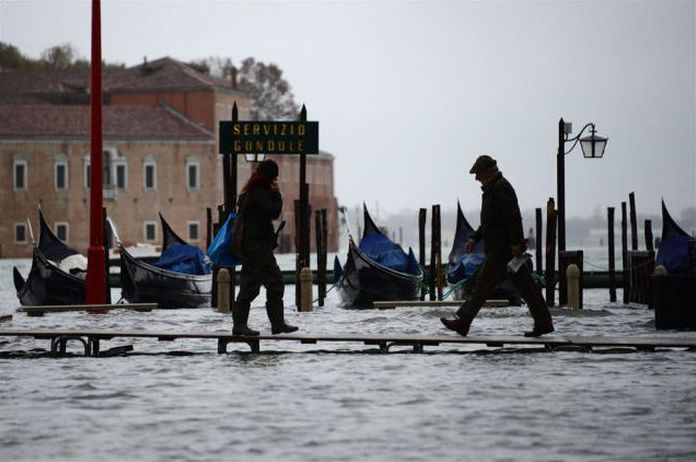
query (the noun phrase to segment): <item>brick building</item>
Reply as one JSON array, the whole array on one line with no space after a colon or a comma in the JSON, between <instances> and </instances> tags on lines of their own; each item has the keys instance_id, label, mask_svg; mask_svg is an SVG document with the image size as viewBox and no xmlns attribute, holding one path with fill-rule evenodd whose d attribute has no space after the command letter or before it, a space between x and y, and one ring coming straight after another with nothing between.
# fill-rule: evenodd
<instances>
[{"instance_id":1,"label":"brick building","mask_svg":"<svg viewBox=\"0 0 696 462\"><path fill-rule=\"evenodd\" d=\"M236 82L212 77L176 60L164 58L129 68L104 70L103 147L104 207L117 225L122 240L128 245L140 242L160 244L161 234L158 212L162 213L181 236L204 248L206 237L206 208L215 209L223 201L222 158L218 153L218 121L229 119L234 101L238 104L240 119L248 119L250 98L236 88ZM89 188L90 166L89 125L89 70L39 71L0 69L0 257L30 257L31 247L26 221L28 217L37 232L36 210L39 203L55 232L71 246L85 254L89 243ZM327 153L307 156L307 180L310 186L310 203L313 209L328 208L328 251L338 250L337 204L333 186L333 156ZM283 218L289 222L281 238L281 251L294 251L294 201L299 195L299 156L274 157L280 167L279 184L284 197ZM253 164L238 158L238 189L246 182Z\"/></svg>"}]
</instances>

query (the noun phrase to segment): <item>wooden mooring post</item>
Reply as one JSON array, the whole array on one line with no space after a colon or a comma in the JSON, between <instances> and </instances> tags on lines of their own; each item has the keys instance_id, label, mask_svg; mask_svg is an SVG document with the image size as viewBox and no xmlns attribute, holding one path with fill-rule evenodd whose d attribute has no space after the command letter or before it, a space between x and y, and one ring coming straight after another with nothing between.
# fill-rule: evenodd
<instances>
[{"instance_id":1,"label":"wooden mooring post","mask_svg":"<svg viewBox=\"0 0 696 462\"><path fill-rule=\"evenodd\" d=\"M622 211L621 228L622 259L623 293L623 303L626 304L629 302L629 278L627 277L627 247L628 243L627 240L627 213L626 202L622 200L621 207Z\"/></svg>"},{"instance_id":2,"label":"wooden mooring post","mask_svg":"<svg viewBox=\"0 0 696 462\"><path fill-rule=\"evenodd\" d=\"M315 211L315 234L317 257L317 275L318 297L318 306L324 306L324 301L326 297L326 292L327 244L328 231L327 220L327 210L325 208Z\"/></svg>"},{"instance_id":3,"label":"wooden mooring post","mask_svg":"<svg viewBox=\"0 0 696 462\"><path fill-rule=\"evenodd\" d=\"M299 245L299 251L297 254L298 263L296 264L297 268L297 280L300 280L300 271L304 268L310 268L310 237L311 207L309 203L309 195L310 187L307 181L307 176L306 155L303 151L300 155L299 201L299 213L297 213L298 206L296 206L296 219L298 222L298 234L297 241ZM303 122L307 122L307 109L303 104L298 117L299 121ZM299 308L301 300L301 295L300 291L296 291L298 304Z\"/></svg>"},{"instance_id":4,"label":"wooden mooring post","mask_svg":"<svg viewBox=\"0 0 696 462\"><path fill-rule=\"evenodd\" d=\"M421 207L419 210L418 232L419 238L419 262L422 268L426 268L425 257L425 227L426 223L427 209ZM421 290L420 297L421 301L425 300L425 294L423 290Z\"/></svg>"},{"instance_id":5,"label":"wooden mooring post","mask_svg":"<svg viewBox=\"0 0 696 462\"><path fill-rule=\"evenodd\" d=\"M631 236L631 249L634 251L638 250L638 241L637 218L636 212L635 195L632 191L629 195L630 216Z\"/></svg>"},{"instance_id":6,"label":"wooden mooring post","mask_svg":"<svg viewBox=\"0 0 696 462\"><path fill-rule=\"evenodd\" d=\"M301 227L300 223L302 210L301 211L300 200L294 200L294 207L295 239L296 260L295 269L295 303L298 311L300 311L301 303L301 288L299 283L300 279L300 274L302 267L302 257L301 246L302 244L300 238Z\"/></svg>"},{"instance_id":7,"label":"wooden mooring post","mask_svg":"<svg viewBox=\"0 0 696 462\"><path fill-rule=\"evenodd\" d=\"M646 250L650 251L654 250L654 243L652 229L652 223L650 219L646 219L644 222L644 230Z\"/></svg>"},{"instance_id":8,"label":"wooden mooring post","mask_svg":"<svg viewBox=\"0 0 696 462\"><path fill-rule=\"evenodd\" d=\"M103 233L102 237L106 258L104 259L105 269L105 285L104 283L105 291L105 297L104 299L106 304L112 304L111 295L111 291L109 261L109 250L113 244L110 229L107 218L107 211L106 207L102 207L102 219Z\"/></svg>"},{"instance_id":9,"label":"wooden mooring post","mask_svg":"<svg viewBox=\"0 0 696 462\"><path fill-rule=\"evenodd\" d=\"M230 274L227 268L221 268L218 272L217 285L219 286L217 292L218 298L216 302L217 311L224 313L231 313L230 293L229 289L230 279Z\"/></svg>"},{"instance_id":10,"label":"wooden mooring post","mask_svg":"<svg viewBox=\"0 0 696 462\"><path fill-rule=\"evenodd\" d=\"M431 234L430 276L429 284L430 300L435 300L437 290L437 299L442 300L443 290L442 292L441 263L441 239L440 234L441 230L440 221L440 204L432 205Z\"/></svg>"},{"instance_id":11,"label":"wooden mooring post","mask_svg":"<svg viewBox=\"0 0 696 462\"><path fill-rule=\"evenodd\" d=\"M212 210L209 206L206 209L206 249L209 247L212 241L213 234L212 229L213 224L212 217Z\"/></svg>"},{"instance_id":12,"label":"wooden mooring post","mask_svg":"<svg viewBox=\"0 0 696 462\"><path fill-rule=\"evenodd\" d=\"M542 252L543 239L542 232L542 208L536 208L535 211L536 224L535 233L535 250L536 262L535 266L536 272L539 276L543 275L542 261L543 263Z\"/></svg>"},{"instance_id":13,"label":"wooden mooring post","mask_svg":"<svg viewBox=\"0 0 696 462\"><path fill-rule=\"evenodd\" d=\"M614 226L614 215L615 211L614 207L608 207L607 211L608 219L608 262L609 284L610 302L616 302L616 286L615 263L615 249Z\"/></svg>"},{"instance_id":14,"label":"wooden mooring post","mask_svg":"<svg viewBox=\"0 0 696 462\"><path fill-rule=\"evenodd\" d=\"M547 205L547 223L546 246L546 267L545 271L546 289L546 301L548 306L555 306L555 263L556 241L556 223L557 217L553 198L549 198Z\"/></svg>"}]
</instances>

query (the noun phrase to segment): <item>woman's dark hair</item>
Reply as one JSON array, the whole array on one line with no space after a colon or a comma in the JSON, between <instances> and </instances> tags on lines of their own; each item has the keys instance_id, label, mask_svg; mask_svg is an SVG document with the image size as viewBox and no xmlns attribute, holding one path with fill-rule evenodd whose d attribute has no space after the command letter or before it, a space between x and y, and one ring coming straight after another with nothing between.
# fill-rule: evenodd
<instances>
[{"instance_id":1,"label":"woman's dark hair","mask_svg":"<svg viewBox=\"0 0 696 462\"><path fill-rule=\"evenodd\" d=\"M261 186L267 189L278 176L279 171L277 163L272 160L266 160L261 162L243 187L242 192L246 192L257 186Z\"/></svg>"}]
</instances>

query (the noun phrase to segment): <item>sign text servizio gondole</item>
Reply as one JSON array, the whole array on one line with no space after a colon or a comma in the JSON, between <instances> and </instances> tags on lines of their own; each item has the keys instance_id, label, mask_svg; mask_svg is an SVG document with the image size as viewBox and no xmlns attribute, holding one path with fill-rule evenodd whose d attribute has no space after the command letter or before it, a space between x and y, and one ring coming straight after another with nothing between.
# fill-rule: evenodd
<instances>
[{"instance_id":1,"label":"sign text servizio gondole","mask_svg":"<svg viewBox=\"0 0 696 462\"><path fill-rule=\"evenodd\" d=\"M248 121L221 121L219 125L220 133L220 153L243 154L247 153L252 154L262 153L278 155L283 154L315 154L319 153L318 144L318 122L312 121L278 122Z\"/></svg>"}]
</instances>

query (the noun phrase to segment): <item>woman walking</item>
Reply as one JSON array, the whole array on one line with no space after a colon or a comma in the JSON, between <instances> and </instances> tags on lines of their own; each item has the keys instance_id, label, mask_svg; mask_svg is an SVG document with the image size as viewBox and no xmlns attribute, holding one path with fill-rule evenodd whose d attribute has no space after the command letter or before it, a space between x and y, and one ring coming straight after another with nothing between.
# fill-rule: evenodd
<instances>
[{"instance_id":1,"label":"woman walking","mask_svg":"<svg viewBox=\"0 0 696 462\"><path fill-rule=\"evenodd\" d=\"M283 301L284 285L281 273L273 253L277 237L274 230L272 221L280 216L282 208L282 196L278 188L277 179L279 171L277 164L271 160L264 160L254 171L244 187L238 201L238 211L244 221L242 244L243 261L240 288L233 310L233 335L258 336L259 332L248 327L247 323L251 302L258 296L261 285L265 287L267 296L266 309L271 326L272 334L295 332L297 327L286 324L284 320L284 305Z\"/></svg>"}]
</instances>

